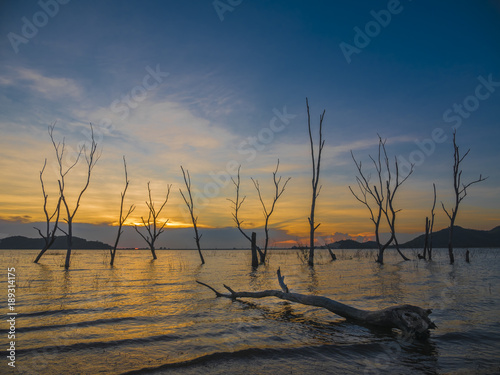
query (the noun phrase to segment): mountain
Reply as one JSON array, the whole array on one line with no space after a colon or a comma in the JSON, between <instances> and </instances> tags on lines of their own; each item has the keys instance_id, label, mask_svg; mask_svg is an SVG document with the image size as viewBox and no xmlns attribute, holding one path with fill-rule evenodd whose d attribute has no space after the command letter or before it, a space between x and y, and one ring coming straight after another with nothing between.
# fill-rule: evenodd
<instances>
[{"instance_id":1,"label":"mountain","mask_svg":"<svg viewBox=\"0 0 500 375\"><path fill-rule=\"evenodd\" d=\"M500 248L500 225L488 231L469 229L463 228L459 226L454 226L453 245L456 248L491 247ZM353 240L341 240L328 245L333 249L378 249L377 242L371 241L361 243ZM447 248L449 235L448 227L439 231L433 233L432 239L433 243L433 248ZM400 245L400 248L423 248L425 239L425 235L420 235L412 240ZM320 248L326 248L324 245ZM395 247L391 245L390 248Z\"/></svg>"},{"instance_id":2,"label":"mountain","mask_svg":"<svg viewBox=\"0 0 500 375\"><path fill-rule=\"evenodd\" d=\"M337 241L329 245L331 249L374 249L378 248L377 242L373 241L369 241L360 243L360 242L354 240L346 239L348 240L343 240Z\"/></svg>"},{"instance_id":3,"label":"mountain","mask_svg":"<svg viewBox=\"0 0 500 375\"><path fill-rule=\"evenodd\" d=\"M453 236L453 247L459 248L478 247L493 247L497 248L500 247L500 226L494 228L488 231L469 229L463 228L459 226L455 226ZM432 236L432 244L433 248L447 248L448 246L449 232L448 227L437 232L434 232ZM425 235L421 235L412 240L400 245L401 248L423 248L425 239Z\"/></svg>"},{"instance_id":4,"label":"mountain","mask_svg":"<svg viewBox=\"0 0 500 375\"><path fill-rule=\"evenodd\" d=\"M21 236L12 236L0 240L0 249L42 249L44 245L44 240L41 238L29 238ZM73 237L73 249L111 249L110 245L97 241L88 241L82 238L77 237ZM51 249L67 249L67 240L66 236L57 236Z\"/></svg>"}]
</instances>

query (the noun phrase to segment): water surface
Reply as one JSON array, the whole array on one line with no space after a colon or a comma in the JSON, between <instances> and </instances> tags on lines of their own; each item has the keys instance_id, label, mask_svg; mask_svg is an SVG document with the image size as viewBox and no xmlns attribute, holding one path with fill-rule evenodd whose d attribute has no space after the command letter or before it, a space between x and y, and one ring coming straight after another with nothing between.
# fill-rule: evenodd
<instances>
[{"instance_id":1,"label":"water surface","mask_svg":"<svg viewBox=\"0 0 500 375\"><path fill-rule=\"evenodd\" d=\"M415 260L404 262L389 250L382 267L374 262L375 253L368 250L338 250L338 261L330 262L328 252L318 251L316 266L312 269L303 264L296 250L272 250L267 264L252 272L249 251L204 250L206 264L201 267L197 251L157 250L158 260L152 261L148 251L119 251L113 269L109 265L108 251L82 250L74 252L70 271L63 270L65 252L55 250L44 255L40 264L33 264L37 251L2 250L0 256L4 276L0 282L2 290L7 290L7 267L15 267L17 280L16 303L16 371L9 371L5 357L0 364L0 373L47 374L113 374L136 373L167 374L304 374L308 373L357 374L397 373L402 374L500 374L500 249L471 249L471 264L464 263L463 250L457 249L455 265L448 265L446 250L436 250L433 263ZM275 272L279 266L291 291L326 296L362 309L376 309L407 303L433 309L431 317L438 327L427 341L416 341L403 336L400 332L354 325L324 309L296 304L274 298L235 301L215 297L213 292L194 281L200 280L222 291L224 283L237 290L279 289ZM2 329L7 327L6 292L0 298ZM415 258L415 252L405 251Z\"/></svg>"}]
</instances>

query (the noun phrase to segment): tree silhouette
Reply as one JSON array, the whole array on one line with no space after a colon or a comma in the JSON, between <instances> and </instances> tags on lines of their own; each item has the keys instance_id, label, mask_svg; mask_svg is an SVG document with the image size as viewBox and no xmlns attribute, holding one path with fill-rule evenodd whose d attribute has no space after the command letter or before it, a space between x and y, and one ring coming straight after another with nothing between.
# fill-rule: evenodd
<instances>
[{"instance_id":1,"label":"tree silhouette","mask_svg":"<svg viewBox=\"0 0 500 375\"><path fill-rule=\"evenodd\" d=\"M194 205L191 192L191 181L189 171L185 171L181 165L181 168L189 199L189 201L179 187L180 194L181 194L188 209L189 210L195 233L195 237L194 237L202 264L205 264L204 258L201 251L200 242L202 235L199 234L197 226L198 217L194 215Z\"/></svg>"},{"instance_id":2,"label":"tree silhouette","mask_svg":"<svg viewBox=\"0 0 500 375\"><path fill-rule=\"evenodd\" d=\"M281 176L277 178L277 174L279 167L279 158L275 170L273 173L273 178L275 194L274 195L271 206L267 208L262 197L260 186L258 181L251 178L256 189L257 190L259 199L263 209L263 213L265 220L264 230L265 232L265 242L264 251L261 251L261 263L264 263L267 253L269 241L269 220L274 211L276 203L281 196L285 190L287 184L291 178L290 177L285 181L281 187L280 186L281 181L282 177Z\"/></svg>"},{"instance_id":3,"label":"tree silhouette","mask_svg":"<svg viewBox=\"0 0 500 375\"><path fill-rule=\"evenodd\" d=\"M308 100L306 97L306 102L308 122L308 131L310 143L312 163L312 170L313 174L312 179L312 196L310 214L308 218L310 229L310 237L309 254L308 263L310 267L314 265L315 236L315 232L321 223L315 224L315 209L317 197L319 196L321 190L321 186L318 187L320 173L321 155L325 142L322 137L322 128L325 111L324 109L320 116L319 125L319 131L318 150L317 157L315 154L314 145L311 128L309 104L308 105Z\"/></svg>"},{"instance_id":4,"label":"tree silhouette","mask_svg":"<svg viewBox=\"0 0 500 375\"><path fill-rule=\"evenodd\" d=\"M114 246L110 251L111 258L110 265L113 266L119 240L122 233L123 233L122 228L123 225L131 213L135 210L135 206L133 205L130 206L126 214L124 216L123 210L124 200L126 192L128 188L129 183L127 171L127 167L126 163L125 156L123 156L124 169L125 175L125 186L124 190L121 194L121 200L119 218L119 222L117 235Z\"/></svg>"},{"instance_id":5,"label":"tree silhouette","mask_svg":"<svg viewBox=\"0 0 500 375\"><path fill-rule=\"evenodd\" d=\"M454 264L453 243L453 231L460 204L467 194L467 189L472 185L486 180L489 177L483 178L481 174L480 174L479 178L466 184L462 183L461 179L462 175L461 164L469 153L470 149L462 156L460 156L459 146L456 143L456 129L453 134L454 157L453 172L455 203L450 212L445 208L444 202L440 202L444 211L450 220L448 245L450 264Z\"/></svg>"},{"instance_id":6,"label":"tree silhouette","mask_svg":"<svg viewBox=\"0 0 500 375\"><path fill-rule=\"evenodd\" d=\"M164 228L168 221L168 219L162 223L158 223L158 219L161 212L167 203L172 185L167 185L167 193L165 198L162 204L158 210L156 210L152 197L150 185L150 181L147 184L148 189L149 201L145 201L149 211L147 222L142 216L141 218L143 225L147 232L146 236L139 230L137 226L133 226L137 232L146 242L150 248L153 258L153 259L157 259L155 248L155 243L157 239L163 232Z\"/></svg>"},{"instance_id":7,"label":"tree silhouette","mask_svg":"<svg viewBox=\"0 0 500 375\"><path fill-rule=\"evenodd\" d=\"M35 227L35 228L44 240L44 245L42 249L34 261L34 263L38 263L38 262L45 252L51 247L55 240L56 236L56 232L58 229L60 211L61 197L59 194L58 202L53 212L50 215L47 208L48 200L48 194L46 193L43 179L43 175L47 162L46 158L42 169L40 172L40 180L41 184L42 194L44 198L44 202L43 209L46 221L45 235L41 230ZM55 220L54 225L51 230L51 222L55 215Z\"/></svg>"},{"instance_id":8,"label":"tree silhouette","mask_svg":"<svg viewBox=\"0 0 500 375\"><path fill-rule=\"evenodd\" d=\"M66 165L64 161L66 148L64 137L62 142L55 142L54 135L55 123L47 128L56 156L57 168L59 177L58 181L59 189L59 199L57 211L57 218L60 218L61 202L66 215L63 219L67 224L67 231L63 230L59 225L57 228L65 234L67 238L67 250L65 262L65 269L69 269L72 249L73 231L73 221L80 205L83 194L87 189L90 183L91 175L92 171L100 157L100 153L97 153L97 143L95 140L92 123L90 126L90 137L91 143L88 151L86 143L80 147L74 162ZM75 204L72 209L65 194L66 188L66 178L68 174L80 161L82 154L87 165L86 178L85 184L78 194ZM42 177L43 169L40 175L42 186L45 204L47 196L44 189ZM36 263L47 249L42 249L41 253L36 257ZM46 207L44 204L44 210L46 214L46 218L49 222L54 215L48 216L46 212ZM47 233L51 239L55 234L56 228L51 233L49 229Z\"/></svg>"},{"instance_id":9,"label":"tree silhouette","mask_svg":"<svg viewBox=\"0 0 500 375\"><path fill-rule=\"evenodd\" d=\"M370 214L370 220L374 223L376 240L379 249L376 261L381 264L383 263L383 257L385 249L394 241L398 252L405 260L409 259L402 254L399 248L396 238L396 215L400 210L394 209L394 200L396 193L399 188L409 177L413 171L413 165L411 165L410 171L404 178L400 179L398 162L395 157L395 179L393 183L392 178L392 174L388 156L385 146L386 141L379 136L378 153L377 160L370 156L377 173L378 180L375 184L371 185L369 176L367 177L363 171L361 162L357 162L351 150L351 156L356 165L359 174L356 178L359 190L357 195L349 185L350 191L357 200L366 206ZM384 216L391 232L390 240L383 242L380 237L380 224Z\"/></svg>"}]
</instances>

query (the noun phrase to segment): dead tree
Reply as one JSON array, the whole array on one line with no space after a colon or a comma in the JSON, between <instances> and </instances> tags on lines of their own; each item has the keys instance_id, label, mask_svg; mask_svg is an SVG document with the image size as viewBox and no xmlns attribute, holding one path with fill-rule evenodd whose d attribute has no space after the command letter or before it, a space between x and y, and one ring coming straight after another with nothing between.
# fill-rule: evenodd
<instances>
[{"instance_id":1,"label":"dead tree","mask_svg":"<svg viewBox=\"0 0 500 375\"><path fill-rule=\"evenodd\" d=\"M401 330L406 334L414 336L418 338L424 338L428 337L430 333L430 329L435 329L436 325L430 320L429 316L433 310L425 309L411 305L401 305L390 307L380 310L372 311L359 309L336 301L323 296L309 295L290 292L288 287L284 282L284 278L278 269L277 274L279 284L282 290L267 290L255 292L250 292L244 291L238 292L225 285L224 286L230 293L222 293L205 283L198 281L196 282L210 289L219 297L229 298L234 300L238 298L256 298L273 297L301 304L325 308L333 313L343 317L356 324L381 327L389 329L396 328Z\"/></svg>"},{"instance_id":2,"label":"dead tree","mask_svg":"<svg viewBox=\"0 0 500 375\"><path fill-rule=\"evenodd\" d=\"M315 232L321 223L315 224L315 212L316 200L320 193L321 186L318 187L320 171L321 158L322 152L325 142L322 137L322 126L325 113L325 109L320 116L319 125L318 153L315 157L314 144L311 129L309 105L308 104L308 100L306 97L306 102L308 122L308 131L310 143L312 163L312 170L313 174L312 179L312 197L310 215L308 218L310 229L310 235L309 256L308 263L310 267L314 265L315 236Z\"/></svg>"},{"instance_id":3,"label":"dead tree","mask_svg":"<svg viewBox=\"0 0 500 375\"><path fill-rule=\"evenodd\" d=\"M236 226L242 235L251 243L252 253L252 260L257 258L254 252L257 251L261 258L266 256L264 256L262 250L256 244L254 247L255 241L255 237L253 240L242 228L243 221L240 220L239 215L239 211L241 207L245 200L246 196L244 196L240 201L240 174L241 164L238 169L236 181L232 176L231 178L236 190L236 195L235 200L227 199L232 203L234 211L232 214ZM252 262L252 267L256 267L259 265Z\"/></svg>"},{"instance_id":4,"label":"dead tree","mask_svg":"<svg viewBox=\"0 0 500 375\"><path fill-rule=\"evenodd\" d=\"M269 209L266 206L263 200L258 180L251 178L254 185L257 191L259 199L263 209L263 213L265 220L264 230L265 232L265 241L264 250L260 252L261 258L261 263L264 263L267 254L269 239L269 220L271 216L274 211L276 203L281 196L285 190L287 184L291 178L290 176L280 188L280 185L282 177L280 175L277 179L277 174L279 166L279 158L274 173L273 171L273 176L274 188L275 192L272 203Z\"/></svg>"},{"instance_id":5,"label":"dead tree","mask_svg":"<svg viewBox=\"0 0 500 375\"><path fill-rule=\"evenodd\" d=\"M48 132L55 151L59 177L58 181L60 197L60 200L64 207L66 215L64 219L67 224L67 232L59 227L57 228L67 236L67 250L65 264L65 269L69 269L72 248L73 226L73 221L81 202L82 197L89 185L91 177L91 173L100 156L97 152L97 143L95 140L92 123L90 126L91 143L88 151L86 145L81 145L74 162L66 166L64 165L65 147L65 139L61 142L56 143L53 133L55 124L48 127ZM86 181L83 187L77 197L75 205L71 210L65 192L66 186L65 179L68 174L78 163L83 154L87 165L86 177ZM39 254L38 259L43 254Z\"/></svg>"},{"instance_id":6,"label":"dead tree","mask_svg":"<svg viewBox=\"0 0 500 375\"><path fill-rule=\"evenodd\" d=\"M460 165L465 158L470 153L470 149L462 156L460 156L459 147L456 143L456 129L453 134L454 158L453 173L454 185L455 203L451 210L451 213L446 209L443 202L441 202L444 211L450 220L448 245L450 264L454 264L453 243L453 231L459 207L460 204L467 194L467 189L472 185L478 183L487 179L489 177L482 178L481 173L479 178L466 184L461 182L462 170L460 169Z\"/></svg>"},{"instance_id":7,"label":"dead tree","mask_svg":"<svg viewBox=\"0 0 500 375\"><path fill-rule=\"evenodd\" d=\"M185 172L182 166L181 167L182 172L184 180L188 194L189 201L179 187L180 194L181 194L188 209L189 210L195 233L195 237L194 237L202 264L206 264L205 263L201 250L200 245L200 240L202 236L199 234L197 226L198 217L194 215L194 205L191 192L191 182L190 178L189 171ZM187 178L186 176L187 173Z\"/></svg>"},{"instance_id":8,"label":"dead tree","mask_svg":"<svg viewBox=\"0 0 500 375\"><path fill-rule=\"evenodd\" d=\"M329 253L331 257L332 262L333 261L337 260L337 258L333 251L332 252L331 246L332 245L328 244L325 242L324 246L327 248Z\"/></svg>"},{"instance_id":9,"label":"dead tree","mask_svg":"<svg viewBox=\"0 0 500 375\"><path fill-rule=\"evenodd\" d=\"M434 197L433 204L431 211L431 218L427 217L426 218L425 231L425 235L423 255L421 258L426 259L432 260L432 240L433 228L435 216L434 211L436 203L436 187L433 182Z\"/></svg>"},{"instance_id":10,"label":"dead tree","mask_svg":"<svg viewBox=\"0 0 500 375\"><path fill-rule=\"evenodd\" d=\"M358 196L349 185L349 188L354 197L368 208L370 215L370 219L374 224L376 241L378 245L378 253L376 262L383 264L383 255L386 248L394 241L398 252L404 260L410 260L400 251L396 236L395 226L397 213L402 210L395 210L394 205L394 198L399 187L406 181L413 171L413 164L408 174L404 178L400 179L398 162L395 157L395 180L393 184L392 179L392 174L385 146L385 141L379 135L378 155L377 160L370 156L377 173L378 180L375 184L371 185L369 177L366 177L362 169L362 162L357 162L351 150L351 155L356 165L359 176L355 176L360 192ZM380 236L380 227L382 218L385 218L391 233L390 240L383 242ZM372 209L372 204L376 207Z\"/></svg>"},{"instance_id":11,"label":"dead tree","mask_svg":"<svg viewBox=\"0 0 500 375\"><path fill-rule=\"evenodd\" d=\"M256 240L256 232L252 232L251 237L251 247L252 263L252 267L254 268L258 267L257 249Z\"/></svg>"},{"instance_id":12,"label":"dead tree","mask_svg":"<svg viewBox=\"0 0 500 375\"><path fill-rule=\"evenodd\" d=\"M153 259L157 259L155 248L155 243L157 239L163 232L164 228L168 221L168 219L162 224L157 222L161 213L168 200L172 184L167 185L167 193L165 198L160 208L156 210L152 197L151 193L150 182L147 183L148 188L149 202L145 201L148 208L148 217L147 222L142 216L141 219L143 225L147 232L147 234L145 235L139 231L138 227L134 226L136 231L146 242L150 248L153 258Z\"/></svg>"},{"instance_id":13,"label":"dead tree","mask_svg":"<svg viewBox=\"0 0 500 375\"><path fill-rule=\"evenodd\" d=\"M126 192L128 188L129 183L126 163L125 156L123 156L124 169L125 173L125 186L124 190L121 194L121 200L119 218L119 222L117 235L114 246L110 251L111 260L110 261L110 265L113 266L116 253L120 237L123 232L122 227L125 222L131 213L135 210L135 206L133 205L130 206L126 214L124 216L123 210L124 200Z\"/></svg>"},{"instance_id":14,"label":"dead tree","mask_svg":"<svg viewBox=\"0 0 500 375\"><path fill-rule=\"evenodd\" d=\"M41 230L35 227L35 228L44 240L44 245L42 249L34 261L34 263L38 263L39 260L47 250L51 247L55 240L56 236L56 232L58 228L60 212L61 196L59 195L58 201L53 213L49 214L47 207L48 201L48 194L46 193L43 179L43 175L47 162L46 158L42 169L40 172L40 179L42 191L42 194L44 198L44 203L43 208L46 223L45 234L43 234ZM54 225L51 230L51 220L55 217Z\"/></svg>"}]
</instances>

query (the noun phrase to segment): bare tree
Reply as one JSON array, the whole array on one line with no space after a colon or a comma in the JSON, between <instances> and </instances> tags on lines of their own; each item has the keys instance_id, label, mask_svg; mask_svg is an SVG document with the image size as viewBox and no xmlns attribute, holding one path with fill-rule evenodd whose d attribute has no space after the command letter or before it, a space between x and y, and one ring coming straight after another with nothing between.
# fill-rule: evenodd
<instances>
[{"instance_id":1,"label":"bare tree","mask_svg":"<svg viewBox=\"0 0 500 375\"><path fill-rule=\"evenodd\" d=\"M308 263L310 267L314 265L315 236L315 232L321 223L315 224L315 209L317 197L319 196L321 190L321 186L318 187L320 171L321 155L325 142L322 137L322 126L325 113L325 109L320 116L319 125L318 153L315 157L314 145L311 128L310 113L307 97L306 102L308 122L308 130L310 143L312 163L312 170L313 174L312 179L312 197L310 215L308 218L310 229L310 237L309 254Z\"/></svg>"},{"instance_id":2,"label":"bare tree","mask_svg":"<svg viewBox=\"0 0 500 375\"><path fill-rule=\"evenodd\" d=\"M111 260L110 261L110 265L113 266L116 253L120 237L123 232L122 227L125 222L131 213L135 210L135 206L133 205L130 206L126 214L124 216L123 209L125 195L129 185L125 156L123 156L124 169L125 175L125 186L124 190L121 194L121 202L120 207L119 222L117 235L113 249L110 249Z\"/></svg>"},{"instance_id":3,"label":"bare tree","mask_svg":"<svg viewBox=\"0 0 500 375\"><path fill-rule=\"evenodd\" d=\"M194 215L194 205L191 192L191 182L190 178L189 171L184 171L183 167L181 166L182 171L184 180L188 194L189 200L186 197L180 188L179 189L180 193L182 196L189 210L195 233L195 237L194 237L202 264L206 264L205 263L201 250L200 245L200 240L202 236L199 234L197 226L198 217Z\"/></svg>"},{"instance_id":4,"label":"bare tree","mask_svg":"<svg viewBox=\"0 0 500 375\"><path fill-rule=\"evenodd\" d=\"M164 228L168 221L168 219L162 224L158 223L158 219L161 212L166 204L168 200L172 184L167 185L167 193L165 198L160 208L156 210L152 197L151 193L150 182L147 183L148 189L149 201L145 201L149 211L147 222L142 216L141 219L144 227L146 228L147 234L145 235L140 232L137 226L133 226L137 232L146 242L149 246L153 257L153 259L157 259L155 251L155 242L159 236L164 230Z\"/></svg>"},{"instance_id":5,"label":"bare tree","mask_svg":"<svg viewBox=\"0 0 500 375\"><path fill-rule=\"evenodd\" d=\"M370 220L374 223L376 240L379 250L376 261L381 264L383 263L383 255L386 248L394 241L398 252L405 260L409 260L401 252L397 243L395 226L396 220L396 215L400 210L394 210L394 201L395 195L399 187L406 181L413 171L413 165L411 165L410 171L404 178L400 179L398 162L395 157L395 180L393 184L392 179L392 175L390 165L385 146L386 141L379 136L378 159L370 157L377 172L378 180L372 187L370 181L370 177L366 177L362 169L362 162L357 162L351 150L351 155L356 165L359 174L356 178L360 193L357 195L349 185L349 188L354 197L368 208L370 215ZM391 235L388 241L382 242L379 231L381 222L384 216L390 229ZM376 207L372 209L372 204Z\"/></svg>"},{"instance_id":6,"label":"bare tree","mask_svg":"<svg viewBox=\"0 0 500 375\"><path fill-rule=\"evenodd\" d=\"M454 184L455 204L450 213L445 207L443 202L441 202L444 211L450 220L448 248L449 252L450 264L454 264L453 243L453 231L459 207L460 204L467 194L467 189L472 185L478 183L487 179L489 177L483 178L481 174L480 174L479 178L466 184L462 183L461 180L462 170L460 169L460 165L465 158L470 153L470 149L462 156L460 156L459 147L456 143L456 129L453 134L454 158L453 172Z\"/></svg>"},{"instance_id":7,"label":"bare tree","mask_svg":"<svg viewBox=\"0 0 500 375\"><path fill-rule=\"evenodd\" d=\"M434 197L433 204L431 211L431 218L427 217L426 216L425 233L424 247L423 256L418 256L424 259L429 258L427 259L432 260L432 240L433 228L435 216L434 211L436 203L436 187L433 182Z\"/></svg>"},{"instance_id":8,"label":"bare tree","mask_svg":"<svg viewBox=\"0 0 500 375\"><path fill-rule=\"evenodd\" d=\"M34 261L34 263L38 263L39 260L47 250L51 247L55 240L56 236L56 232L58 228L60 212L61 197L59 194L57 205L53 212L50 215L47 208L48 200L48 194L46 193L43 179L43 175L47 162L46 158L42 169L40 172L40 179L42 192L44 199L43 211L44 211L46 222L45 234L43 234L41 230L35 227L35 228L44 240L44 245L42 249ZM51 230L51 220L55 217L54 225Z\"/></svg>"},{"instance_id":9,"label":"bare tree","mask_svg":"<svg viewBox=\"0 0 500 375\"><path fill-rule=\"evenodd\" d=\"M97 152L97 143L95 140L92 123L90 126L91 143L88 151L86 145L81 145L74 162L66 166L64 164L65 143L64 138L62 142L55 143L53 132L56 124L54 124L48 127L48 131L55 151L59 177L58 182L59 185L60 199L64 207L66 214L65 220L67 224L67 231L64 231L62 228L58 227L67 237L67 251L65 263L65 268L68 269L70 265L70 260L72 248L73 228L73 221L81 202L82 197L89 185L91 177L91 173L101 154ZM65 194L65 187L66 189L65 179L68 174L78 163L83 154L87 165L86 180L84 185L77 197L75 206L71 209Z\"/></svg>"},{"instance_id":10,"label":"bare tree","mask_svg":"<svg viewBox=\"0 0 500 375\"><path fill-rule=\"evenodd\" d=\"M231 178L236 190L236 196L235 200L227 199L232 203L234 211L232 214L236 226L242 235L251 243L252 255L252 267L258 267L256 252L258 251L261 258L264 257L262 250L255 244L256 239L254 235L253 240L248 234L243 231L242 227L243 221L240 220L239 215L239 211L241 207L245 200L246 196L240 199L240 174L241 164L238 168L237 176L236 181L232 176Z\"/></svg>"},{"instance_id":11,"label":"bare tree","mask_svg":"<svg viewBox=\"0 0 500 375\"><path fill-rule=\"evenodd\" d=\"M283 193L291 177L286 180L280 188L280 185L282 177L280 175L277 179L277 174L279 166L279 158L274 172L273 173L273 177L274 187L275 192L272 203L269 209L266 206L263 200L258 180L251 178L256 189L258 193L259 199L261 203L265 220L264 230L265 232L265 241L264 250L260 252L261 258L261 263L264 263L267 253L269 241L269 220L271 216L274 211L276 203Z\"/></svg>"},{"instance_id":12,"label":"bare tree","mask_svg":"<svg viewBox=\"0 0 500 375\"><path fill-rule=\"evenodd\" d=\"M197 280L198 283L210 289L219 297L229 298L233 300L240 298L257 298L272 297L305 305L314 306L324 308L335 314L343 317L355 324L376 326L388 329L397 328L403 331L403 333L413 336L419 339L427 339L430 334L430 329L435 329L436 325L430 320L429 316L433 311L429 309L425 309L412 305L398 305L379 310L372 311L359 309L331 299L325 296L309 295L291 292L288 287L284 282L285 276L281 275L280 268L277 272L278 281L282 290L244 291L236 291L224 284L229 293L221 293L208 284L201 282Z\"/></svg>"}]
</instances>

